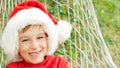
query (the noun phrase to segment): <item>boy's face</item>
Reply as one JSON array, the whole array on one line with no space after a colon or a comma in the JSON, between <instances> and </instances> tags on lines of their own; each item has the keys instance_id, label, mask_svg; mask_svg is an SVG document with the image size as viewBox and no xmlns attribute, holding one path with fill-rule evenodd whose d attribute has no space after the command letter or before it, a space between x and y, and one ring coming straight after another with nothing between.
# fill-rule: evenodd
<instances>
[{"instance_id":1,"label":"boy's face","mask_svg":"<svg viewBox=\"0 0 120 68\"><path fill-rule=\"evenodd\" d=\"M47 47L48 49L47 44L47 38L45 34L45 32L43 28L43 27L36 25L32 26L30 26L28 30L24 32L23 30L22 32L22 30L18 32L19 34L19 51L20 55L26 62L36 64L41 62L44 61L44 57L47 51Z\"/></svg>"}]
</instances>

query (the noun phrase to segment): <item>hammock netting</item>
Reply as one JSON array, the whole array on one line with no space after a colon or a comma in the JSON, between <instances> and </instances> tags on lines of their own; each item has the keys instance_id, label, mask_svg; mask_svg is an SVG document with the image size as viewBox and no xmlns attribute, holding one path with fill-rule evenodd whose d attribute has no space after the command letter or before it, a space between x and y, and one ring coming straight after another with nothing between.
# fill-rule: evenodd
<instances>
[{"instance_id":1,"label":"hammock netting","mask_svg":"<svg viewBox=\"0 0 120 68\"><path fill-rule=\"evenodd\" d=\"M54 55L58 55L67 58L70 64L70 67L73 68L117 68L113 61L109 52L106 44L104 40L100 29L99 26L92 1L93 0L49 0L51 1L45 0L40 0L47 8L51 13L57 20L64 19L68 21L72 24L73 29L71 35L71 36L64 44L60 45L59 46L57 50ZM10 14L10 13L15 5L21 2L26 1L24 0L0 0L0 37L1 37L3 30ZM2 68L6 67L5 66L9 61L9 60L2 50L1 48L0 51L0 67Z\"/></svg>"}]
</instances>

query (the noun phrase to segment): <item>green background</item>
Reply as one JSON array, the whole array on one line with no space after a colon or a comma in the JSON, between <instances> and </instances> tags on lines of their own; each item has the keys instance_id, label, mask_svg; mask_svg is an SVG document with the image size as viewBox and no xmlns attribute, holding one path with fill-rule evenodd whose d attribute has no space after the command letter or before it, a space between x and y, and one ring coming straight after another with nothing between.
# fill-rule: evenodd
<instances>
[{"instance_id":1,"label":"green background","mask_svg":"<svg viewBox=\"0 0 120 68\"><path fill-rule=\"evenodd\" d=\"M111 52L114 62L117 64L118 68L120 67L120 0L93 0L94 7L96 12L97 18L98 16L99 25L101 29L102 33L106 43L107 43L110 53Z\"/></svg>"}]
</instances>

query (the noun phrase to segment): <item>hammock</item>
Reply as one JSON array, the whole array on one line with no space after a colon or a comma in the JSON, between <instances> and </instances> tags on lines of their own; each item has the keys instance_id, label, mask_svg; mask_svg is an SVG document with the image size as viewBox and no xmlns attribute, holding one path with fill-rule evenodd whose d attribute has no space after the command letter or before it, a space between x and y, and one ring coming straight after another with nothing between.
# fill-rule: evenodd
<instances>
[{"instance_id":1,"label":"hammock","mask_svg":"<svg viewBox=\"0 0 120 68\"><path fill-rule=\"evenodd\" d=\"M94 9L94 7L91 0L49 0L51 1L45 0L40 0L54 16L55 18L59 20L60 19L64 19L70 22L71 23L73 28L71 36L64 44L60 45L55 54L56 55L58 55L67 58L70 64L70 67L73 68L117 68L111 57L110 53L109 52L106 44L101 33L98 23L96 15ZM8 17L14 6L20 2L26 1L24 0L0 0L0 37L2 33L3 28L4 29L6 22L8 19ZM0 50L0 67L2 68L6 67L4 66L10 61L6 57L2 50Z\"/></svg>"}]
</instances>

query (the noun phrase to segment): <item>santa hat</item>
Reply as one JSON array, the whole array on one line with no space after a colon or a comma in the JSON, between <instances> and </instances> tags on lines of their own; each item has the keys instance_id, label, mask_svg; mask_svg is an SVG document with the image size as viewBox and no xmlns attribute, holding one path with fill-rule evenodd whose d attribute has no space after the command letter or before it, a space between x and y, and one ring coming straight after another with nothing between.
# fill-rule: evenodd
<instances>
[{"instance_id":1,"label":"santa hat","mask_svg":"<svg viewBox=\"0 0 120 68\"><path fill-rule=\"evenodd\" d=\"M56 51L58 44L62 43L63 42L68 38L69 38L71 31L72 27L71 26L68 22L62 20L60 21L56 21L46 9L42 4L42 3L39 2L34 0L31 0L24 2L17 5L12 12L10 16L10 17L9 21L8 21L3 33L2 38L2 42L1 47L8 56L9 57L14 60L18 60L19 58L18 49L19 51L18 42L18 30L20 30L26 27L27 25L38 24L42 25L44 28L44 29L48 35L48 50L46 55L51 55Z\"/></svg>"}]
</instances>

